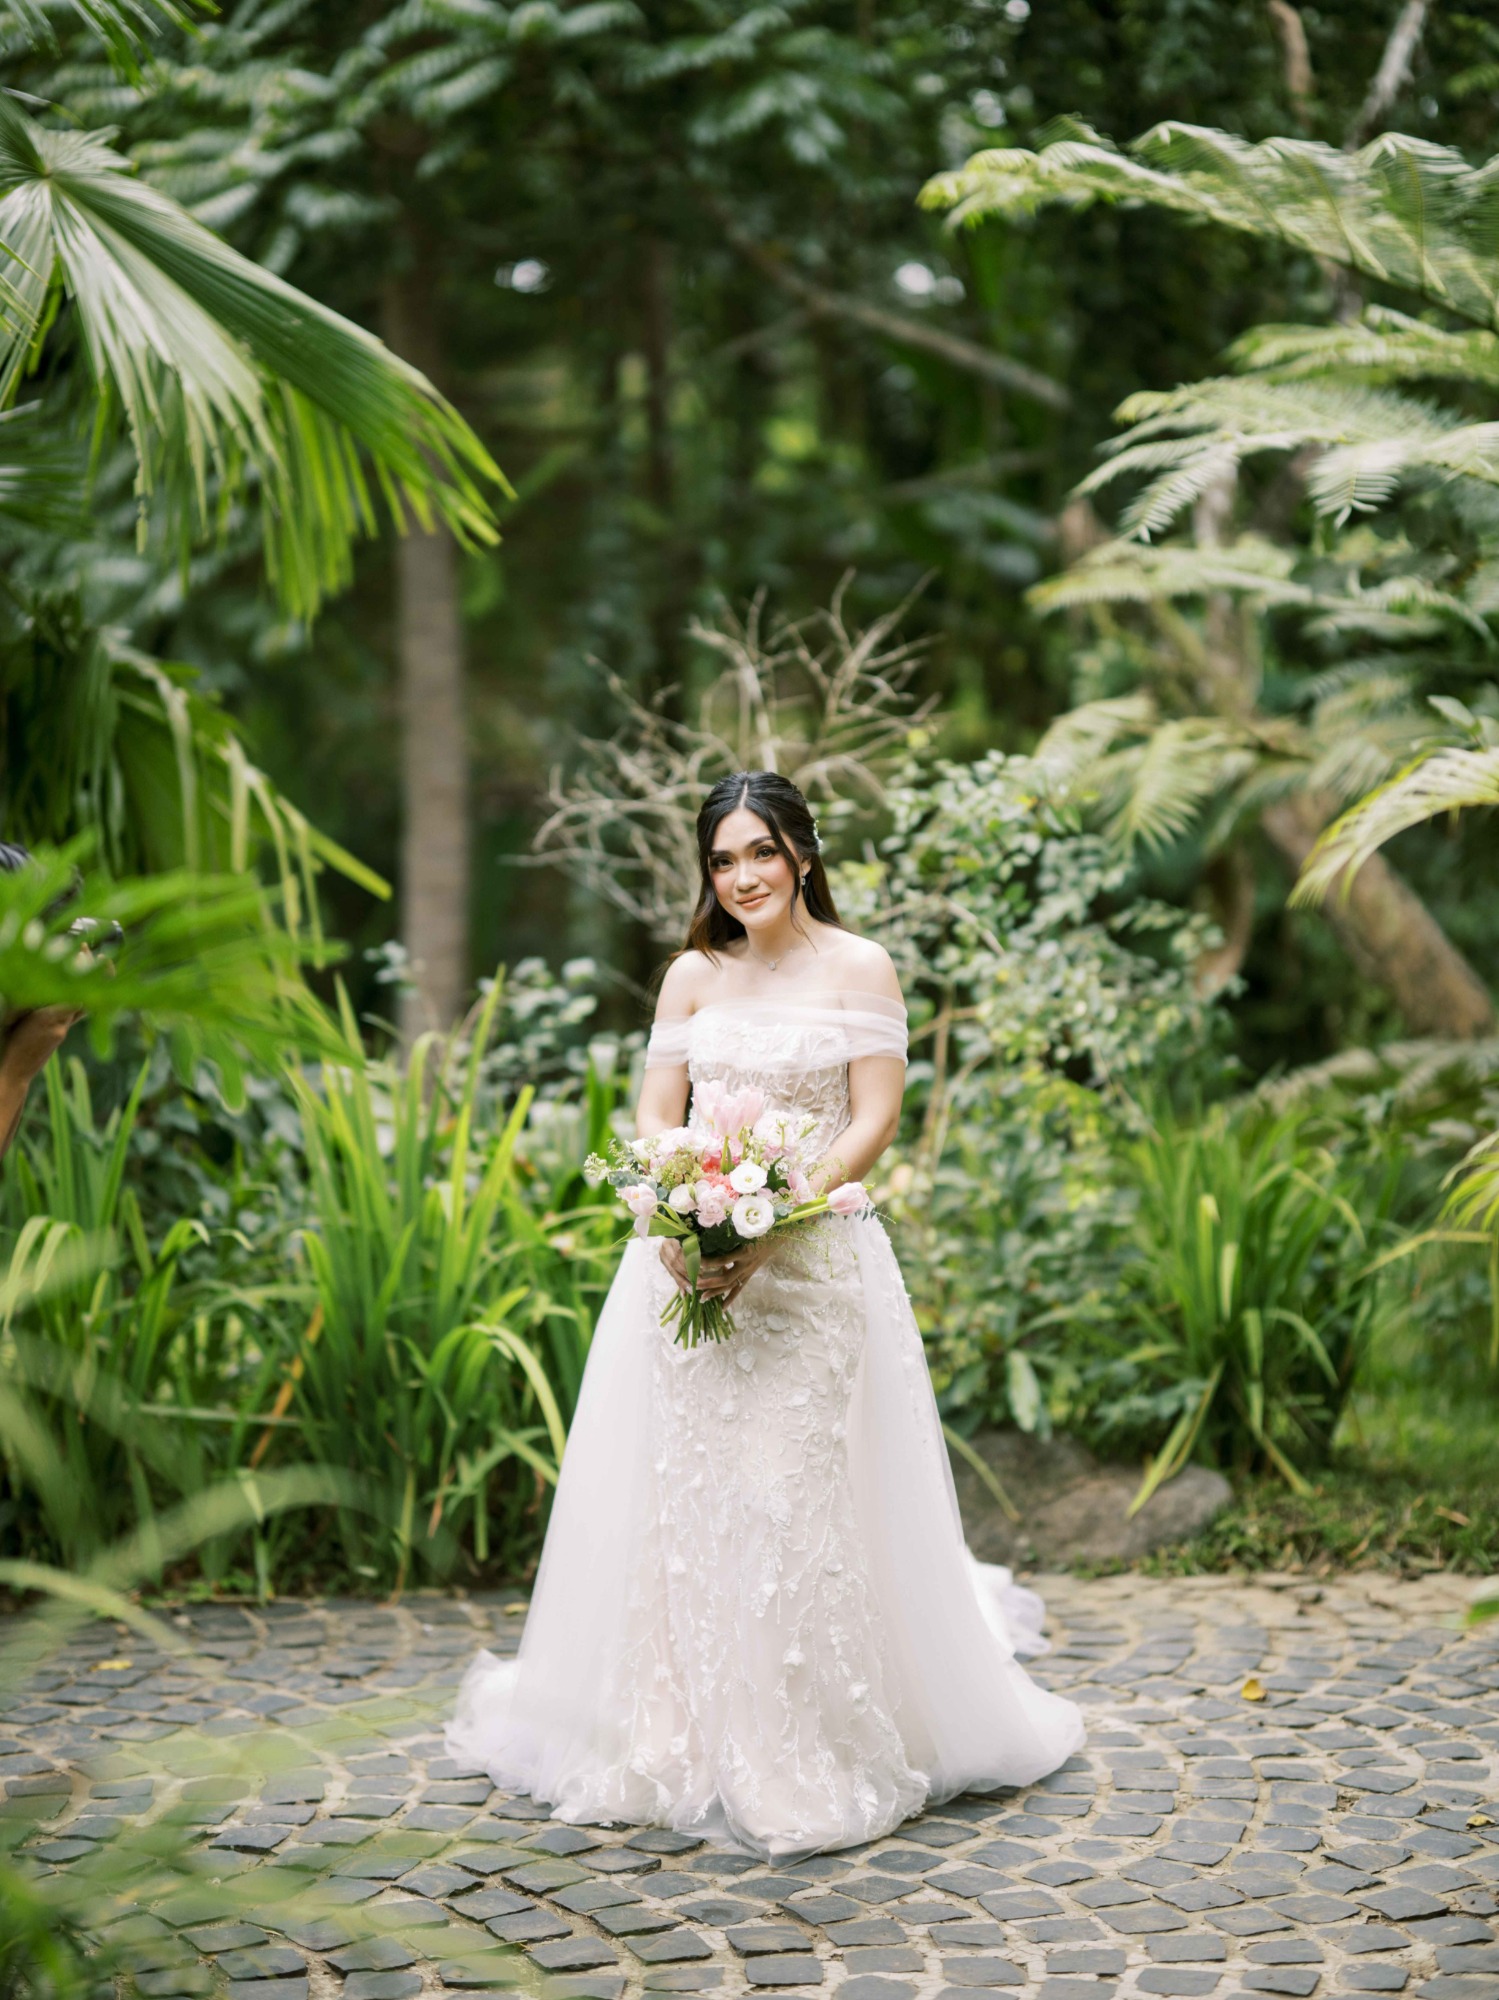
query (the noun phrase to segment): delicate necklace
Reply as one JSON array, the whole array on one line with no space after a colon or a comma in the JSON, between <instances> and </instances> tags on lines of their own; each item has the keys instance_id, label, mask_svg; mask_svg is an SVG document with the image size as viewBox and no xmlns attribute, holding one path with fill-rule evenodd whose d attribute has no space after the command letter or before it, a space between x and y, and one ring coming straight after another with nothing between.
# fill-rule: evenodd
<instances>
[{"instance_id":1,"label":"delicate necklace","mask_svg":"<svg viewBox=\"0 0 1499 2000\"><path fill-rule=\"evenodd\" d=\"M785 957L798 947L789 944L777 957L770 958L754 950L746 934L746 946L751 956L774 972Z\"/></svg>"}]
</instances>

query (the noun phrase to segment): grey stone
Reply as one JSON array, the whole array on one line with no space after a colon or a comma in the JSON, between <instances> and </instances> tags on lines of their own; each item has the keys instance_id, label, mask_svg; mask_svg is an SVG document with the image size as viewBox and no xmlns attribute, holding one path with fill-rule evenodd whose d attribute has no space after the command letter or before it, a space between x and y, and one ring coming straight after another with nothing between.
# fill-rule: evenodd
<instances>
[{"instance_id":1,"label":"grey stone","mask_svg":"<svg viewBox=\"0 0 1499 2000\"><path fill-rule=\"evenodd\" d=\"M1343 1951L1356 1954L1387 1951L1402 1948L1408 1941L1401 1933L1385 1926L1363 1923L1339 1934L1338 1943Z\"/></svg>"},{"instance_id":2,"label":"grey stone","mask_svg":"<svg viewBox=\"0 0 1499 2000\"><path fill-rule=\"evenodd\" d=\"M1157 1964L1192 1964L1200 1961L1212 1964L1230 1955L1226 1944L1210 1930L1184 1930L1177 1935L1145 1939L1145 1949Z\"/></svg>"},{"instance_id":3,"label":"grey stone","mask_svg":"<svg viewBox=\"0 0 1499 2000\"><path fill-rule=\"evenodd\" d=\"M637 1902L634 1906L602 1908L592 1913L594 1922L610 1935L626 1937L666 1931L676 1927L679 1920L672 1914L652 1910Z\"/></svg>"},{"instance_id":4,"label":"grey stone","mask_svg":"<svg viewBox=\"0 0 1499 2000\"><path fill-rule=\"evenodd\" d=\"M793 1953L806 1944L803 1935L791 1926L771 1923L753 1923L735 1926L725 1931L726 1939L734 1951L742 1956Z\"/></svg>"},{"instance_id":5,"label":"grey stone","mask_svg":"<svg viewBox=\"0 0 1499 2000\"><path fill-rule=\"evenodd\" d=\"M694 1992L714 1989L722 1983L723 1968L716 1966L689 1965L657 1968L646 1972L642 1978L645 1991Z\"/></svg>"},{"instance_id":6,"label":"grey stone","mask_svg":"<svg viewBox=\"0 0 1499 2000\"><path fill-rule=\"evenodd\" d=\"M671 1932L656 1936L627 1940L628 1947L637 1959L646 1964L660 1964L675 1963L712 1957L711 1947L697 1934L685 1928L679 1928Z\"/></svg>"},{"instance_id":7,"label":"grey stone","mask_svg":"<svg viewBox=\"0 0 1499 2000\"><path fill-rule=\"evenodd\" d=\"M555 1891L550 1899L560 1907L576 1914L585 1914L590 1912L639 1904L641 1899L636 1892L615 1881L593 1879Z\"/></svg>"},{"instance_id":8,"label":"grey stone","mask_svg":"<svg viewBox=\"0 0 1499 2000\"><path fill-rule=\"evenodd\" d=\"M1251 1968L1242 1975L1245 1987L1252 1991L1282 1995L1299 1996L1304 2000L1314 1992L1321 1979L1320 1970L1310 1967L1281 1966Z\"/></svg>"},{"instance_id":9,"label":"grey stone","mask_svg":"<svg viewBox=\"0 0 1499 2000\"><path fill-rule=\"evenodd\" d=\"M551 1912L534 1906L522 1913L498 1916L488 1921L486 1926L491 1933L506 1943L528 1945L536 1942L572 1935L571 1926Z\"/></svg>"},{"instance_id":10,"label":"grey stone","mask_svg":"<svg viewBox=\"0 0 1499 2000\"><path fill-rule=\"evenodd\" d=\"M617 1963L618 1955L616 1949L605 1941L585 1936L569 1936L528 1946L527 1955L541 1969L551 1971L569 1971L584 1970Z\"/></svg>"},{"instance_id":11,"label":"grey stone","mask_svg":"<svg viewBox=\"0 0 1499 2000\"><path fill-rule=\"evenodd\" d=\"M1398 1885L1361 1893L1357 1899L1362 1905L1393 1922L1400 1922L1445 1913L1445 1902L1423 1890L1403 1888Z\"/></svg>"},{"instance_id":12,"label":"grey stone","mask_svg":"<svg viewBox=\"0 0 1499 2000\"><path fill-rule=\"evenodd\" d=\"M840 1948L855 1947L875 1947L899 1945L906 1941L903 1927L888 1916L858 1918L842 1923L823 1926L829 1941Z\"/></svg>"},{"instance_id":13,"label":"grey stone","mask_svg":"<svg viewBox=\"0 0 1499 2000\"><path fill-rule=\"evenodd\" d=\"M305 1975L305 1966L299 1954L287 1946L266 1945L245 1949L231 1949L218 1956L219 1970L232 1980L249 1981Z\"/></svg>"},{"instance_id":14,"label":"grey stone","mask_svg":"<svg viewBox=\"0 0 1499 2000\"><path fill-rule=\"evenodd\" d=\"M1133 1560L1159 1547L1198 1535L1232 1499L1231 1487L1223 1476L1192 1465L1162 1487L1133 1519L1128 1512L1139 1478L1130 1467L1102 1465L1072 1438L1042 1440L1017 1431L979 1432L970 1442L1010 1493L1025 1495L1023 1519L1017 1526L997 1507L987 1486L965 1461L953 1455L953 1472L969 1546L980 1560L1014 1565L1027 1559L1060 1566L1081 1561Z\"/></svg>"},{"instance_id":15,"label":"grey stone","mask_svg":"<svg viewBox=\"0 0 1499 2000\"><path fill-rule=\"evenodd\" d=\"M1185 1966L1152 1966L1141 1970L1136 1982L1137 1990L1148 1994L1172 1996L1193 1996L1211 1994L1220 1982L1221 1974L1210 1970Z\"/></svg>"},{"instance_id":16,"label":"grey stone","mask_svg":"<svg viewBox=\"0 0 1499 2000\"><path fill-rule=\"evenodd\" d=\"M385 1972L370 1971L351 1974L343 1983L340 2000L410 2000L423 1989L420 1975L402 1971Z\"/></svg>"},{"instance_id":17,"label":"grey stone","mask_svg":"<svg viewBox=\"0 0 1499 2000\"><path fill-rule=\"evenodd\" d=\"M245 1981L230 1980L223 1990L227 2000L308 2000L308 1981L305 1972L299 1976L275 1979L256 1979Z\"/></svg>"},{"instance_id":18,"label":"grey stone","mask_svg":"<svg viewBox=\"0 0 1499 2000\"><path fill-rule=\"evenodd\" d=\"M840 2000L908 2000L915 1990L908 1981L861 1972L845 1978L838 1988Z\"/></svg>"},{"instance_id":19,"label":"grey stone","mask_svg":"<svg viewBox=\"0 0 1499 2000\"><path fill-rule=\"evenodd\" d=\"M416 1955L394 1936L377 1936L359 1940L348 1946L328 1954L329 1962L342 1972L401 1969L414 1964Z\"/></svg>"},{"instance_id":20,"label":"grey stone","mask_svg":"<svg viewBox=\"0 0 1499 2000\"><path fill-rule=\"evenodd\" d=\"M745 1975L750 1985L764 1987L797 1987L822 1984L825 1972L819 1960L810 1954L788 1954L759 1956L746 1960Z\"/></svg>"},{"instance_id":21,"label":"grey stone","mask_svg":"<svg viewBox=\"0 0 1499 2000\"><path fill-rule=\"evenodd\" d=\"M924 1960L921 1954L910 1946L857 1948L844 1953L845 1965L850 1973L921 1973L924 1969Z\"/></svg>"},{"instance_id":22,"label":"grey stone","mask_svg":"<svg viewBox=\"0 0 1499 2000\"><path fill-rule=\"evenodd\" d=\"M1018 1985L1023 1983L1023 1975L1019 1967L1008 1959L986 1956L977 1956L970 1958L942 1958L941 1973L953 1986L963 1988Z\"/></svg>"},{"instance_id":23,"label":"grey stone","mask_svg":"<svg viewBox=\"0 0 1499 2000\"><path fill-rule=\"evenodd\" d=\"M1372 1961L1345 1967L1341 1974L1342 1985L1349 1991L1355 1993L1387 1993L1404 1991L1409 1975L1406 1968Z\"/></svg>"}]
</instances>

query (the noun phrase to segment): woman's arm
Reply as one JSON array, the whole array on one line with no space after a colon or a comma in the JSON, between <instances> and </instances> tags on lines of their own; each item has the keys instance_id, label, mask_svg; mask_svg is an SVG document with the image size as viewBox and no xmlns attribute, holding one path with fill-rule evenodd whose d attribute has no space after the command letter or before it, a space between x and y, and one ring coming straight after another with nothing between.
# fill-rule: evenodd
<instances>
[{"instance_id":1,"label":"woman's arm","mask_svg":"<svg viewBox=\"0 0 1499 2000\"><path fill-rule=\"evenodd\" d=\"M669 1067L655 1066L646 1069L635 1113L636 1136L646 1138L681 1125L685 1119L690 1085L686 1061ZM700 954L689 952L675 959L668 968L660 989L653 1025L680 1028L696 1007L701 963Z\"/></svg>"},{"instance_id":2,"label":"woman's arm","mask_svg":"<svg viewBox=\"0 0 1499 2000\"><path fill-rule=\"evenodd\" d=\"M896 1056L871 1055L854 1060L849 1064L850 1122L833 1142L819 1166L810 1175L814 1188L821 1193L846 1181L862 1181L894 1139L898 1129L905 1082L905 1064Z\"/></svg>"}]
</instances>

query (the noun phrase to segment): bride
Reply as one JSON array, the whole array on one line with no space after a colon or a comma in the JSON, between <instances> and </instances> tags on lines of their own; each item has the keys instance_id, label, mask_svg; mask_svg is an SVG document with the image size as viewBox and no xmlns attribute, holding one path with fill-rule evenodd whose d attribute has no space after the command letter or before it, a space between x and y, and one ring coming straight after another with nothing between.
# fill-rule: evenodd
<instances>
[{"instance_id":1,"label":"bride","mask_svg":"<svg viewBox=\"0 0 1499 2000\"><path fill-rule=\"evenodd\" d=\"M1042 1650L1040 1601L967 1555L921 1341L893 1252L877 1219L827 1217L791 1246L765 1238L703 1265L699 1288L732 1304L736 1331L721 1344L677 1347L661 1311L687 1279L677 1242L637 1238L628 1245L595 1333L518 1659L481 1653L466 1674L446 1737L451 1755L550 1805L561 1820L667 1825L778 1858L875 1840L934 1799L1033 1781L1060 1765L1084 1739L1079 1710L1033 1683L1014 1655ZM787 779L764 771L737 774L715 785L697 819L702 890L685 949L672 961L661 988L636 1121L642 1136L682 1125L694 1086L757 1086L769 1106L814 1122L824 1186L866 1176L896 1133L904 1079L906 1013L888 954L838 922L807 801Z\"/></svg>"}]
</instances>

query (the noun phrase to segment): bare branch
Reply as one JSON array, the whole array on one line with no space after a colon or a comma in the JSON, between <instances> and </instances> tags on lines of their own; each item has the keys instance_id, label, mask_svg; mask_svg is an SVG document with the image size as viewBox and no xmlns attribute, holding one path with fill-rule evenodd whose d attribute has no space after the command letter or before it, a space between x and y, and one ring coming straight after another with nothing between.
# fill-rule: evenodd
<instances>
[{"instance_id":1,"label":"bare branch","mask_svg":"<svg viewBox=\"0 0 1499 2000\"><path fill-rule=\"evenodd\" d=\"M697 890L696 816L705 793L718 778L737 769L774 769L791 778L822 811L826 832L884 801L884 775L906 750L911 732L929 716L935 701L917 702L909 687L923 649L897 636L909 599L858 633L845 620L846 575L827 610L798 622L779 621L766 631L763 591L740 619L727 610L712 624L694 621L688 635L717 661L720 670L700 698L695 719L680 723L664 713L661 696L647 705L612 674L607 682L622 715L621 728L608 740L584 739L577 767L568 775L554 771L549 790L551 812L535 837L534 848L667 944L681 941Z\"/></svg>"},{"instance_id":2,"label":"bare branch","mask_svg":"<svg viewBox=\"0 0 1499 2000\"><path fill-rule=\"evenodd\" d=\"M1354 152L1382 120L1410 78L1413 63L1431 0L1405 0L1387 41L1381 61L1364 100L1344 142L1344 151Z\"/></svg>"}]
</instances>

